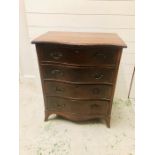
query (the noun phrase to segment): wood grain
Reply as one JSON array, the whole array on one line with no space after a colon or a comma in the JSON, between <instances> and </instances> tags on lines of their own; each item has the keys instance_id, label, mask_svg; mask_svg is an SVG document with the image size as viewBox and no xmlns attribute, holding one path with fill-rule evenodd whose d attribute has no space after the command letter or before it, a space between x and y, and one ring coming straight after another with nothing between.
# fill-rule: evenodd
<instances>
[{"instance_id":1,"label":"wood grain","mask_svg":"<svg viewBox=\"0 0 155 155\"><path fill-rule=\"evenodd\" d=\"M31 42L34 43L59 43L63 44L80 45L111 45L123 47L127 47L123 40L116 34L110 33L93 33L75 32L47 32L46 34L42 35Z\"/></svg>"}]
</instances>

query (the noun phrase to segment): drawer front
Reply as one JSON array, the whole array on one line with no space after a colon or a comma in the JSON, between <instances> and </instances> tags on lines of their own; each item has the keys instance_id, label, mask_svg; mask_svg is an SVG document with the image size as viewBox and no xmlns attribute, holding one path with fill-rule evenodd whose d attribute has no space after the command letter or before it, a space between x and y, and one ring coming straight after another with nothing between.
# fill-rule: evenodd
<instances>
[{"instance_id":1,"label":"drawer front","mask_svg":"<svg viewBox=\"0 0 155 155\"><path fill-rule=\"evenodd\" d=\"M51 110L55 112L68 112L72 114L90 115L95 114L107 114L109 105L109 102L107 101L93 101L89 100L85 101L74 100L70 100L61 98L53 97L47 97L46 100L47 100L46 105L46 110Z\"/></svg>"},{"instance_id":2,"label":"drawer front","mask_svg":"<svg viewBox=\"0 0 155 155\"><path fill-rule=\"evenodd\" d=\"M69 46L55 45L45 44L41 44L43 45L38 45L39 47L38 55L41 62L49 62L67 64L77 65L88 66L93 66L102 64L103 65L108 65L113 66L116 64L117 58L117 48L108 46L101 47L95 46L97 47L90 47L86 46L82 47L76 46L75 47Z\"/></svg>"},{"instance_id":3,"label":"drawer front","mask_svg":"<svg viewBox=\"0 0 155 155\"><path fill-rule=\"evenodd\" d=\"M92 82L98 83L102 83L100 82L107 83L113 83L114 75L114 69L108 69L89 67L90 68L82 67L75 67L52 65L43 65L41 66L43 73L43 77L44 79L48 79L64 81L78 82L89 83L94 83Z\"/></svg>"},{"instance_id":4,"label":"drawer front","mask_svg":"<svg viewBox=\"0 0 155 155\"><path fill-rule=\"evenodd\" d=\"M97 99L110 99L111 97L112 86L106 85L88 84L90 85L80 84L72 84L56 82L51 82L45 81L45 94L48 96L57 96L66 97L75 98L90 99L88 98Z\"/></svg>"}]
</instances>

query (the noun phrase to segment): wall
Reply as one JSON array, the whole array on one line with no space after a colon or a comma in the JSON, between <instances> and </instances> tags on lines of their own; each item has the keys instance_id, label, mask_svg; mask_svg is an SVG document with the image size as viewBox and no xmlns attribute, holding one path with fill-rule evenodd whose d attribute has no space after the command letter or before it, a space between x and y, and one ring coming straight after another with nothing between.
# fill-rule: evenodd
<instances>
[{"instance_id":1,"label":"wall","mask_svg":"<svg viewBox=\"0 0 155 155\"><path fill-rule=\"evenodd\" d=\"M117 84L116 89L115 97L120 98L127 98L131 79L134 67L134 1L130 0L124 0L120 1L116 0L111 0L107 1L103 0L58 0L25 0L25 13L27 21L27 26L29 41L33 40L37 36L45 32L50 31L70 31L105 32L111 32L118 33L127 44L128 48L124 50L119 71ZM22 76L32 76L39 77L35 50L34 45L31 45L31 60L28 58L22 61L23 64L32 65L34 72L29 72L23 73Z\"/></svg>"},{"instance_id":2,"label":"wall","mask_svg":"<svg viewBox=\"0 0 155 155\"><path fill-rule=\"evenodd\" d=\"M19 54L20 60L20 76L27 76L32 77L34 72L34 62L32 58L34 56L32 56L34 52L31 51L31 47L29 39L28 27L26 18L24 10L25 10L24 1L25 0L21 0L19 1L20 3L20 15L19 19L20 31L19 39L20 41L19 48L20 54L19 52L20 56ZM26 63L29 61L31 63Z\"/></svg>"}]
</instances>

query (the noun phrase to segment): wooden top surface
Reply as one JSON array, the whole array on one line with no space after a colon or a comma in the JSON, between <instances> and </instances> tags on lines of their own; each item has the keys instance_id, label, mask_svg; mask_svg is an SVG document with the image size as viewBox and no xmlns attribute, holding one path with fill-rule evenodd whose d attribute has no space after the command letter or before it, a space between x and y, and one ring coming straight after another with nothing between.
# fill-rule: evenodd
<instances>
[{"instance_id":1,"label":"wooden top surface","mask_svg":"<svg viewBox=\"0 0 155 155\"><path fill-rule=\"evenodd\" d=\"M40 43L57 43L61 44L76 45L111 45L123 47L127 47L123 40L116 34L114 33L97 33L79 32L48 32L38 37L31 42L35 44Z\"/></svg>"}]
</instances>

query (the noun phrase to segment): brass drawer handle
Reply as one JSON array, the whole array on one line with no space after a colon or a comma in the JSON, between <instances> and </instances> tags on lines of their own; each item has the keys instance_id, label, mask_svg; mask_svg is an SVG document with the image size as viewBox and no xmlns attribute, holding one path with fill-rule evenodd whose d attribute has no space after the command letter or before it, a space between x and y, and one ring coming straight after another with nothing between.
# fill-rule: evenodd
<instances>
[{"instance_id":1,"label":"brass drawer handle","mask_svg":"<svg viewBox=\"0 0 155 155\"><path fill-rule=\"evenodd\" d=\"M106 55L105 54L100 52L97 52L93 55L96 57L100 57L105 59L106 57Z\"/></svg>"},{"instance_id":2,"label":"brass drawer handle","mask_svg":"<svg viewBox=\"0 0 155 155\"><path fill-rule=\"evenodd\" d=\"M55 76L63 76L63 72L61 70L55 69L51 71L51 74Z\"/></svg>"},{"instance_id":3,"label":"brass drawer handle","mask_svg":"<svg viewBox=\"0 0 155 155\"><path fill-rule=\"evenodd\" d=\"M65 88L57 87L55 89L56 92L64 92L65 90Z\"/></svg>"},{"instance_id":4,"label":"brass drawer handle","mask_svg":"<svg viewBox=\"0 0 155 155\"><path fill-rule=\"evenodd\" d=\"M100 89L99 88L95 88L91 91L94 92L92 93L96 95L100 93Z\"/></svg>"},{"instance_id":5,"label":"brass drawer handle","mask_svg":"<svg viewBox=\"0 0 155 155\"><path fill-rule=\"evenodd\" d=\"M91 108L98 108L101 107L97 104L93 104L92 103Z\"/></svg>"},{"instance_id":6,"label":"brass drawer handle","mask_svg":"<svg viewBox=\"0 0 155 155\"><path fill-rule=\"evenodd\" d=\"M74 53L78 54L79 52L79 50L75 50Z\"/></svg>"},{"instance_id":7,"label":"brass drawer handle","mask_svg":"<svg viewBox=\"0 0 155 155\"><path fill-rule=\"evenodd\" d=\"M54 60L58 60L64 55L60 52L51 52L50 55Z\"/></svg>"},{"instance_id":8,"label":"brass drawer handle","mask_svg":"<svg viewBox=\"0 0 155 155\"><path fill-rule=\"evenodd\" d=\"M100 73L95 73L94 77L95 77L96 80L102 79L104 76L104 74Z\"/></svg>"},{"instance_id":9,"label":"brass drawer handle","mask_svg":"<svg viewBox=\"0 0 155 155\"><path fill-rule=\"evenodd\" d=\"M58 103L56 104L57 108L61 108L65 107L65 104L62 104Z\"/></svg>"}]
</instances>

